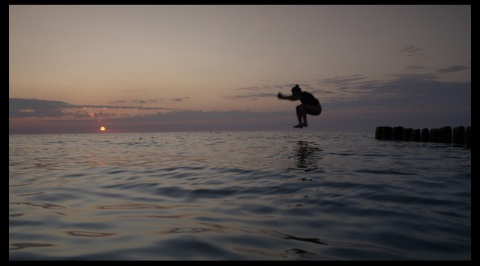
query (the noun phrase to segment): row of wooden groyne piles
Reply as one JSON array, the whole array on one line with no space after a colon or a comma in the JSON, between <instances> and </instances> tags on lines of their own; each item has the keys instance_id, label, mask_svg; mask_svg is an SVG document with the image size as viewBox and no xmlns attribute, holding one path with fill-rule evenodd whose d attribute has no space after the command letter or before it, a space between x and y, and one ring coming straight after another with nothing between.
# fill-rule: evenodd
<instances>
[{"instance_id":1,"label":"row of wooden groyne piles","mask_svg":"<svg viewBox=\"0 0 480 266\"><path fill-rule=\"evenodd\" d=\"M378 126L375 131L375 139L382 140L396 140L409 141L426 142L447 143L451 143L457 145L465 145L471 147L471 127L458 126L453 128L449 126L431 129L426 128L422 129L405 128L401 126L394 127L384 126Z\"/></svg>"}]
</instances>

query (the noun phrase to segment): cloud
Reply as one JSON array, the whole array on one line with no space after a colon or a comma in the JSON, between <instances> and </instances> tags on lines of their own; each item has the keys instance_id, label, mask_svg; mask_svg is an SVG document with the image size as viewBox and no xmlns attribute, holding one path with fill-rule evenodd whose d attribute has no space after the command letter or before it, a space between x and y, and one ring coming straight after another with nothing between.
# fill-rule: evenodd
<instances>
[{"instance_id":1,"label":"cloud","mask_svg":"<svg viewBox=\"0 0 480 266\"><path fill-rule=\"evenodd\" d=\"M425 70L429 70L430 68L422 66L416 65L409 65L411 66L407 66L406 69L408 71L416 71Z\"/></svg>"},{"instance_id":2,"label":"cloud","mask_svg":"<svg viewBox=\"0 0 480 266\"><path fill-rule=\"evenodd\" d=\"M351 75L340 77L325 79L301 84L301 88L314 94L320 101L323 105L327 105L331 108L350 108L365 107L402 108L416 106L424 108L429 107L433 107L470 106L471 94L471 82L459 83L461 82L448 82L438 81L437 72L461 71L468 68L461 66L453 66L437 71L432 69L430 73L418 74L401 74L391 75L390 79L383 80L370 78L362 75ZM255 100L274 97L278 91L286 88L290 88L293 84L274 84L270 85L246 87L237 89L239 93L225 97L232 99L244 99ZM417 66L408 67L416 69L423 67Z\"/></svg>"},{"instance_id":3,"label":"cloud","mask_svg":"<svg viewBox=\"0 0 480 266\"><path fill-rule=\"evenodd\" d=\"M395 108L406 108L411 107L427 109L430 108L443 108L447 110L451 107L460 106L470 106L471 96L471 82L462 83L454 82L443 82L432 80L430 75L400 75L397 79L389 81L372 84L362 84L345 88L346 97L340 97L332 100L329 104L337 108L372 107L378 107L394 109Z\"/></svg>"},{"instance_id":4,"label":"cloud","mask_svg":"<svg viewBox=\"0 0 480 266\"><path fill-rule=\"evenodd\" d=\"M255 86L243 87L235 90L240 93L228 96L225 96L225 98L230 99L236 99L257 100L263 98L275 98L278 92L289 90L287 91L290 92L290 90L296 83L286 83L284 84L276 84L259 86ZM299 85L304 89L308 89L313 88L309 85L300 83Z\"/></svg>"},{"instance_id":5,"label":"cloud","mask_svg":"<svg viewBox=\"0 0 480 266\"><path fill-rule=\"evenodd\" d=\"M67 103L59 101L51 101L31 99L27 99L9 98L9 117L61 117L65 115L63 110L72 106Z\"/></svg>"},{"instance_id":6,"label":"cloud","mask_svg":"<svg viewBox=\"0 0 480 266\"><path fill-rule=\"evenodd\" d=\"M128 110L148 112L153 112L179 110L174 108L152 107L137 106L115 105L73 105L65 102L33 99L9 98L9 118L24 118L28 117L47 118L47 117L54 118L68 117L81 118L102 118L118 116L118 113L124 110ZM101 111L96 112L89 109L96 109Z\"/></svg>"},{"instance_id":7,"label":"cloud","mask_svg":"<svg viewBox=\"0 0 480 266\"><path fill-rule=\"evenodd\" d=\"M255 93L255 92L253 93L245 94L241 95L225 96L225 98L230 99L241 99L256 100L259 98L275 98L277 93L263 93L259 92Z\"/></svg>"},{"instance_id":8,"label":"cloud","mask_svg":"<svg viewBox=\"0 0 480 266\"><path fill-rule=\"evenodd\" d=\"M438 73L447 73L463 71L464 70L469 69L468 67L460 65L453 65L455 66L451 66L441 69L438 70Z\"/></svg>"},{"instance_id":9,"label":"cloud","mask_svg":"<svg viewBox=\"0 0 480 266\"><path fill-rule=\"evenodd\" d=\"M417 46L409 44L393 44L398 47L397 50L398 52L406 57L416 57L414 58L425 57L422 55L423 49Z\"/></svg>"},{"instance_id":10,"label":"cloud","mask_svg":"<svg viewBox=\"0 0 480 266\"><path fill-rule=\"evenodd\" d=\"M109 103L114 104L141 104L139 105L148 104L153 104L157 103L157 100L132 100L130 101L123 100L119 101L114 101Z\"/></svg>"},{"instance_id":11,"label":"cloud","mask_svg":"<svg viewBox=\"0 0 480 266\"><path fill-rule=\"evenodd\" d=\"M302 89L309 91L319 98L324 110L317 123L312 123L311 129L327 129L347 127L375 127L376 125L392 123L396 125L412 126L412 122L421 127L440 126L458 123L469 124L471 117L471 82L445 82L438 79L439 72L445 73L455 71L461 71L468 68L461 66L451 66L439 70L431 69L422 74L400 74L392 75L386 80L374 79L361 75L350 75L333 78L299 82ZM284 112L254 112L238 110L205 112L138 105L125 105L134 102L141 104L146 102L139 101L117 102L113 105L72 105L65 102L30 99L9 98L9 132L13 134L22 133L54 133L66 128L72 132L91 132L99 129L99 123L109 122L108 129L116 128L118 132L208 130L286 130L291 122L296 122L294 107ZM278 84L244 87L235 90L235 94L226 97L233 99L258 100L266 97L271 98L279 91L289 90L294 84L290 83ZM187 97L178 99L183 101Z\"/></svg>"},{"instance_id":12,"label":"cloud","mask_svg":"<svg viewBox=\"0 0 480 266\"><path fill-rule=\"evenodd\" d=\"M188 97L183 97L181 98L173 98L169 100L177 102L182 102L190 98Z\"/></svg>"},{"instance_id":13,"label":"cloud","mask_svg":"<svg viewBox=\"0 0 480 266\"><path fill-rule=\"evenodd\" d=\"M383 83L384 81L374 79L370 79L366 76L360 75L348 75L350 76L339 77L333 78L323 79L318 82L320 86L325 86L332 87L332 86L340 90L344 90L349 88L361 86L374 86L377 84Z\"/></svg>"},{"instance_id":14,"label":"cloud","mask_svg":"<svg viewBox=\"0 0 480 266\"><path fill-rule=\"evenodd\" d=\"M220 111L190 111L179 111L163 113L159 113L137 117L131 117L119 118L118 121L124 121L122 122L131 121L143 122L152 121L177 121L175 122L184 121L194 121L217 120L240 119L248 119L262 117L270 117L283 116L284 114L283 112L277 113L261 113L242 110Z\"/></svg>"},{"instance_id":15,"label":"cloud","mask_svg":"<svg viewBox=\"0 0 480 266\"><path fill-rule=\"evenodd\" d=\"M244 87L236 89L239 93L234 95L226 96L225 97L225 98L230 99L239 99L256 100L260 98L270 98L275 97L279 90L288 86L290 85L265 85L263 86L254 86Z\"/></svg>"}]
</instances>

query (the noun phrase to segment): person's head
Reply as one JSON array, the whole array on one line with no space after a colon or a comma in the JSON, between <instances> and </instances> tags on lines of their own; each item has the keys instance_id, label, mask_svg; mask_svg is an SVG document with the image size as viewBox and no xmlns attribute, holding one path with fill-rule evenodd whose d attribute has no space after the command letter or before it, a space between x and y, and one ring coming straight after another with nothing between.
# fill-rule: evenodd
<instances>
[{"instance_id":1,"label":"person's head","mask_svg":"<svg viewBox=\"0 0 480 266\"><path fill-rule=\"evenodd\" d=\"M296 94L301 93L301 90L298 84L296 84L291 90L292 94Z\"/></svg>"}]
</instances>

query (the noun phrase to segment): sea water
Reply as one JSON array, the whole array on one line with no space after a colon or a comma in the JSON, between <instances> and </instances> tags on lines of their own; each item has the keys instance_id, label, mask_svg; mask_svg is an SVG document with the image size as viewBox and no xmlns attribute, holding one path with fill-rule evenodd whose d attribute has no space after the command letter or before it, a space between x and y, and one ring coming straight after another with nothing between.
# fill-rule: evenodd
<instances>
[{"instance_id":1,"label":"sea water","mask_svg":"<svg viewBox=\"0 0 480 266\"><path fill-rule=\"evenodd\" d=\"M353 131L318 131L299 130L280 132L198 132L37 135L9 135L9 260L471 260L471 149L450 144L376 140L373 132Z\"/></svg>"}]
</instances>

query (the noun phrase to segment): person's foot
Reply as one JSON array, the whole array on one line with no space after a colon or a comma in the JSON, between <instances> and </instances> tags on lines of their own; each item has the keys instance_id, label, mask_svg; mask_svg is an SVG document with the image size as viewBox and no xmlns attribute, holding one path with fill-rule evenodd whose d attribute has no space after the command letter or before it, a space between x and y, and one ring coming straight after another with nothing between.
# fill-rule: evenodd
<instances>
[{"instance_id":1,"label":"person's foot","mask_svg":"<svg viewBox=\"0 0 480 266\"><path fill-rule=\"evenodd\" d=\"M303 127L308 127L308 125L305 121L305 123L303 123Z\"/></svg>"},{"instance_id":2,"label":"person's foot","mask_svg":"<svg viewBox=\"0 0 480 266\"><path fill-rule=\"evenodd\" d=\"M295 128L303 128L303 124L299 124L295 126L293 127Z\"/></svg>"}]
</instances>

